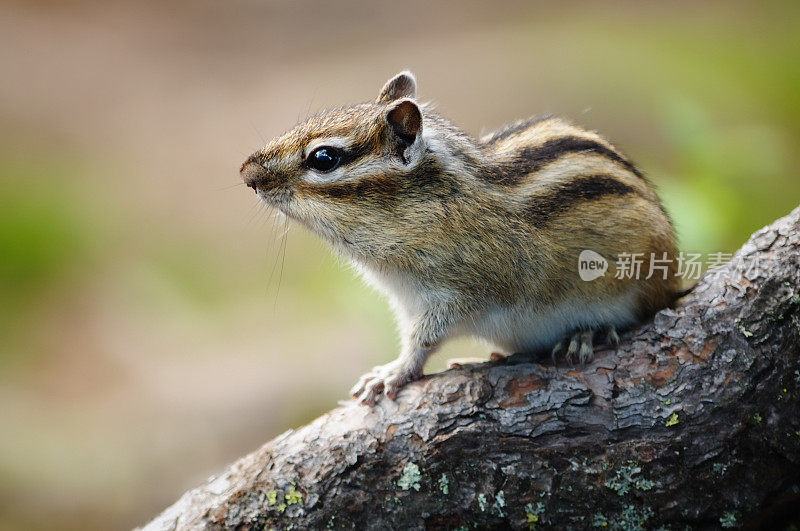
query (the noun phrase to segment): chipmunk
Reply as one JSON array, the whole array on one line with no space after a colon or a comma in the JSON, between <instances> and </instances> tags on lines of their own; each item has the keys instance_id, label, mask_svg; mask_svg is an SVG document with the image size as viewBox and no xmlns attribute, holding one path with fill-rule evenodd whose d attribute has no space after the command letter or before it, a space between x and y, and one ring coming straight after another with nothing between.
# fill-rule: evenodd
<instances>
[{"instance_id":1,"label":"chipmunk","mask_svg":"<svg viewBox=\"0 0 800 531\"><path fill-rule=\"evenodd\" d=\"M422 376L427 358L447 339L462 335L478 337L508 353L549 351L585 362L592 358L594 334L615 345L618 341L617 330L635 325L671 303L679 287L675 269L676 244L673 227L653 188L633 164L601 136L555 118L533 119L516 122L475 140L416 99L417 82L407 70L387 81L375 101L327 111L313 117L272 141L248 158L240 169L241 177L260 199L320 236L351 261L367 281L387 295L399 322L402 346L399 358L364 375L350 392L363 404L373 404L383 393L393 400L403 385ZM654 257L668 264L647 278L613 274L617 257L621 255ZM589 249L609 264L607 273L589 282L578 275L579 255Z\"/></svg>"}]
</instances>

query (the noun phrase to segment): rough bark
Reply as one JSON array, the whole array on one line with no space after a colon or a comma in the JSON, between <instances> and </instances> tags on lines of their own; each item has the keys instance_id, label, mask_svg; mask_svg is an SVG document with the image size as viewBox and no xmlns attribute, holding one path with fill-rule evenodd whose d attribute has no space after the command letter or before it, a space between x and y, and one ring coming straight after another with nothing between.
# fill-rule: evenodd
<instances>
[{"instance_id":1,"label":"rough bark","mask_svg":"<svg viewBox=\"0 0 800 531\"><path fill-rule=\"evenodd\" d=\"M726 266L707 276L673 309L662 310L651 322L623 336L621 348L597 353L595 361L583 368L536 363L522 356L452 369L408 385L395 403L384 399L373 409L349 402L299 429L287 431L200 487L189 492L146 526L146 530L212 528L331 528L418 529L567 527L572 528L704 528L761 526L785 517L800 506L800 208L755 234Z\"/></svg>"}]
</instances>

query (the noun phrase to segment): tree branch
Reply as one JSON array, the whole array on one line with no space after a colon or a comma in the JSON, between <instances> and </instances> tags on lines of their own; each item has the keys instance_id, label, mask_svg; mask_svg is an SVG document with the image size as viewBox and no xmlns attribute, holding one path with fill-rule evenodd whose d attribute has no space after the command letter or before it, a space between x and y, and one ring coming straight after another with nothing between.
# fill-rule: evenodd
<instances>
[{"instance_id":1,"label":"tree branch","mask_svg":"<svg viewBox=\"0 0 800 531\"><path fill-rule=\"evenodd\" d=\"M521 356L452 369L406 386L395 403L383 398L373 409L349 402L299 429L285 432L204 485L189 492L144 528L150 530L209 528L453 528L616 527L631 529L664 525L703 527L762 525L800 506L800 232L800 208L753 235L728 265L705 277L677 308L660 311L651 322L625 335L618 351L598 352L594 361L583 369L539 364Z\"/></svg>"}]
</instances>

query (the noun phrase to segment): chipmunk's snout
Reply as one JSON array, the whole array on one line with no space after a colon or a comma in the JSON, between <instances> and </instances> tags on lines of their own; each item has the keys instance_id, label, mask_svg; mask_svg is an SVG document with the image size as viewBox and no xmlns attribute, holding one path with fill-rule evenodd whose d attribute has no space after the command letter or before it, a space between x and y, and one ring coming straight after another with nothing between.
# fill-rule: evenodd
<instances>
[{"instance_id":1,"label":"chipmunk's snout","mask_svg":"<svg viewBox=\"0 0 800 531\"><path fill-rule=\"evenodd\" d=\"M265 184L269 178L269 173L263 165L257 162L255 158L251 156L242 165L240 169L240 174L243 181L247 186L257 192L257 188L259 184Z\"/></svg>"}]
</instances>

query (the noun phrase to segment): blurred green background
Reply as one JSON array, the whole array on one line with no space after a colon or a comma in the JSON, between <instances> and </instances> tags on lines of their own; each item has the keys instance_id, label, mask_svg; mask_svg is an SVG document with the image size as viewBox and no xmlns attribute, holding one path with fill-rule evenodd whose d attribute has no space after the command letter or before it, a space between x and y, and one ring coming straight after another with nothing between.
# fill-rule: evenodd
<instances>
[{"instance_id":1,"label":"blurred green background","mask_svg":"<svg viewBox=\"0 0 800 531\"><path fill-rule=\"evenodd\" d=\"M238 181L238 164L265 141L320 108L372 99L386 79L405 67L417 73L421 97L475 136L514 119L541 113L557 113L608 136L655 180L677 225L684 251L733 251L753 232L800 204L800 2L453 2L329 2L257 1L99 2L0 2L0 473L0 528L115 529L145 522L182 493L245 452L331 408L363 371L396 356L394 324L385 303L356 279L313 237L272 217ZM449 346L429 367L442 367L448 356L485 354L485 349L468 341Z\"/></svg>"}]
</instances>

